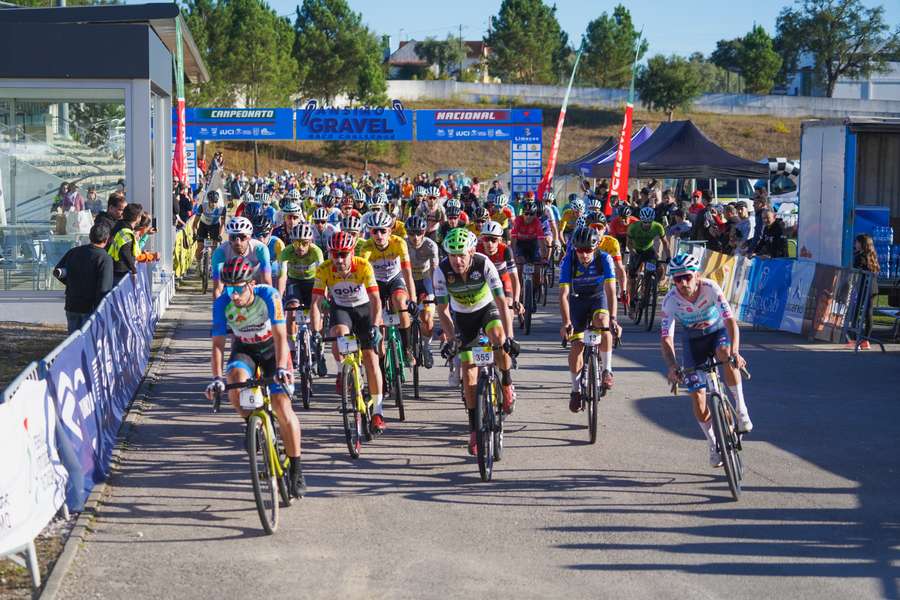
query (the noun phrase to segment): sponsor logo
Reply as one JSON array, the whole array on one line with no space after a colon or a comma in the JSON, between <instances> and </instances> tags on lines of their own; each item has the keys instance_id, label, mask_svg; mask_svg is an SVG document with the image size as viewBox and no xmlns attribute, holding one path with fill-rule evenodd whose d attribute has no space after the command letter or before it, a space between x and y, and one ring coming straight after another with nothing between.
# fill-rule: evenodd
<instances>
[{"instance_id":1,"label":"sponsor logo","mask_svg":"<svg viewBox=\"0 0 900 600\"><path fill-rule=\"evenodd\" d=\"M209 118L222 119L273 119L276 112L272 109L209 109Z\"/></svg>"},{"instance_id":2,"label":"sponsor logo","mask_svg":"<svg viewBox=\"0 0 900 600\"><path fill-rule=\"evenodd\" d=\"M475 271L470 274L470 278L473 280L477 281L482 279L482 274L479 272Z\"/></svg>"},{"instance_id":3,"label":"sponsor logo","mask_svg":"<svg viewBox=\"0 0 900 600\"><path fill-rule=\"evenodd\" d=\"M437 111L435 114L435 121L441 122L464 121L496 121L509 120L509 111Z\"/></svg>"}]
</instances>

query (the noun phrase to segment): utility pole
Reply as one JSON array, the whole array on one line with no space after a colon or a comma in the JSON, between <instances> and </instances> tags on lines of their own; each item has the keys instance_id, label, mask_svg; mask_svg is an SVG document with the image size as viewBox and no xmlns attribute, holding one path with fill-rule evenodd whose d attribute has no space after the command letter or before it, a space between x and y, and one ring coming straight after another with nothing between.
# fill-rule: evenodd
<instances>
[{"instance_id":1,"label":"utility pole","mask_svg":"<svg viewBox=\"0 0 900 600\"><path fill-rule=\"evenodd\" d=\"M462 80L463 70L463 62L466 56L465 51L463 47L462 32L462 24L459 24L459 33L460 55L460 60L459 67L458 80Z\"/></svg>"}]
</instances>

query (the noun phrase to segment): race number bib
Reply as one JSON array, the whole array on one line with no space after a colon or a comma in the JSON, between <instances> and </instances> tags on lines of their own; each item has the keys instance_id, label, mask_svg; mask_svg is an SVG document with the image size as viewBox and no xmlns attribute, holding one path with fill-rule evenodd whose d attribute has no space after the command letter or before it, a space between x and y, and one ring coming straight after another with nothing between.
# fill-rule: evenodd
<instances>
[{"instance_id":1,"label":"race number bib","mask_svg":"<svg viewBox=\"0 0 900 600\"><path fill-rule=\"evenodd\" d=\"M524 276L529 277L533 276L535 268L533 264L528 263L523 265L523 272Z\"/></svg>"},{"instance_id":2,"label":"race number bib","mask_svg":"<svg viewBox=\"0 0 900 600\"><path fill-rule=\"evenodd\" d=\"M398 314L389 312L385 310L382 314L382 318L384 326L398 326L400 323L400 317Z\"/></svg>"},{"instance_id":3,"label":"race number bib","mask_svg":"<svg viewBox=\"0 0 900 600\"><path fill-rule=\"evenodd\" d=\"M657 268L657 266L655 262L645 262L644 267L646 272L655 272Z\"/></svg>"},{"instance_id":4,"label":"race number bib","mask_svg":"<svg viewBox=\"0 0 900 600\"><path fill-rule=\"evenodd\" d=\"M359 347L356 336L349 335L347 336L341 336L337 338L338 349L340 354L350 354L356 352Z\"/></svg>"},{"instance_id":5,"label":"race number bib","mask_svg":"<svg viewBox=\"0 0 900 600\"><path fill-rule=\"evenodd\" d=\"M477 366L488 366L493 364L494 360L493 350L492 350L491 346L485 346L483 347L477 347L472 349L473 363Z\"/></svg>"},{"instance_id":6,"label":"race number bib","mask_svg":"<svg viewBox=\"0 0 900 600\"><path fill-rule=\"evenodd\" d=\"M596 346L600 344L602 336L601 332L593 330L587 330L584 334L583 341L584 345L589 346Z\"/></svg>"},{"instance_id":7,"label":"race number bib","mask_svg":"<svg viewBox=\"0 0 900 600\"><path fill-rule=\"evenodd\" d=\"M244 388L240 390L239 402L242 409L249 410L254 410L262 407L264 403L264 400L261 388L257 387L251 388Z\"/></svg>"}]
</instances>

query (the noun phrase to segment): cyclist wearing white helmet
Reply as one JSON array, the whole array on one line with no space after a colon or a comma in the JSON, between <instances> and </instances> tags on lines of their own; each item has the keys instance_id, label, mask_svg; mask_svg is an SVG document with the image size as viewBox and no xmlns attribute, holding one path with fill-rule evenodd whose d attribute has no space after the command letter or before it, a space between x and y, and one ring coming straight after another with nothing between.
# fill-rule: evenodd
<instances>
[{"instance_id":1,"label":"cyclist wearing white helmet","mask_svg":"<svg viewBox=\"0 0 900 600\"><path fill-rule=\"evenodd\" d=\"M440 225L446 218L446 212L439 202L438 197L439 192L436 187L431 187L426 192L426 200L419 204L415 214L424 218L428 224L426 234L433 239Z\"/></svg>"},{"instance_id":2,"label":"cyclist wearing white helmet","mask_svg":"<svg viewBox=\"0 0 900 600\"><path fill-rule=\"evenodd\" d=\"M694 414L708 442L710 466L719 467L721 463L712 426L711 415L706 403L703 373L692 373L685 382L679 373L673 337L676 323L681 323L687 333L682 339L683 367L694 368L713 358L724 363L724 377L732 397L737 405L739 431L747 433L753 429L743 392L740 371L747 363L740 354L740 332L736 317L722 290L715 281L700 277L700 264L697 258L688 254L676 254L669 263L669 272L674 284L661 302L661 350L668 369L667 377L671 383L684 383L692 396Z\"/></svg>"},{"instance_id":3,"label":"cyclist wearing white helmet","mask_svg":"<svg viewBox=\"0 0 900 600\"><path fill-rule=\"evenodd\" d=\"M509 241L509 232L512 222L515 217L515 213L509 205L509 200L507 195L502 193L498 193L487 198L486 205L491 221L495 222L500 225L505 240Z\"/></svg>"},{"instance_id":4,"label":"cyclist wearing white helmet","mask_svg":"<svg viewBox=\"0 0 900 600\"><path fill-rule=\"evenodd\" d=\"M338 227L328 222L329 210L323 207L319 207L314 210L312 219L313 225L313 243L321 249L323 253L327 252L329 241L333 234L339 230Z\"/></svg>"},{"instance_id":5,"label":"cyclist wearing white helmet","mask_svg":"<svg viewBox=\"0 0 900 600\"><path fill-rule=\"evenodd\" d=\"M575 198L570 204L569 208L564 210L559 224L559 231L563 241L568 242L568 236L574 231L578 218L582 217L584 212L584 203L581 199Z\"/></svg>"},{"instance_id":6,"label":"cyclist wearing white helmet","mask_svg":"<svg viewBox=\"0 0 900 600\"><path fill-rule=\"evenodd\" d=\"M254 280L261 284L272 285L272 263L268 247L263 243L253 237L253 225L246 217L233 217L227 222L225 230L228 237L228 243L223 243L213 253L211 261L213 282L213 300L223 293L224 285L219 277L223 265L233 258L238 257L244 257L255 269Z\"/></svg>"},{"instance_id":7,"label":"cyclist wearing white helmet","mask_svg":"<svg viewBox=\"0 0 900 600\"><path fill-rule=\"evenodd\" d=\"M303 220L303 216L301 204L297 200L289 196L282 201L280 214L282 222L272 231L272 236L280 239L287 247L291 241L291 230Z\"/></svg>"},{"instance_id":8,"label":"cyclist wearing white helmet","mask_svg":"<svg viewBox=\"0 0 900 600\"><path fill-rule=\"evenodd\" d=\"M415 215L406 220L406 240L410 258L415 293L414 297L417 302L434 300L433 273L439 261L439 254L438 247L434 240L425 237L427 223L424 218ZM432 357L427 342L431 340L433 329L433 322L434 304L425 304L424 309L419 313L421 337L426 341L425 347L424 366L429 369L432 365Z\"/></svg>"},{"instance_id":9,"label":"cyclist wearing white helmet","mask_svg":"<svg viewBox=\"0 0 900 600\"><path fill-rule=\"evenodd\" d=\"M507 297L509 307L518 315L524 309L518 301L520 290L520 284L513 254L511 248L503 241L504 231L500 224L494 221L488 221L481 229L479 240L476 247L476 251L488 257L496 268L503 284L504 292Z\"/></svg>"}]
</instances>

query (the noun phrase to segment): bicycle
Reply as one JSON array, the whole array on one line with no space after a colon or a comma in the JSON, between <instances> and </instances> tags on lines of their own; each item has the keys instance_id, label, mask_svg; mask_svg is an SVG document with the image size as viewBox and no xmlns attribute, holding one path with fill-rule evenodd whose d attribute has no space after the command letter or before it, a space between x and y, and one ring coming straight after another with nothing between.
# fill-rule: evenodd
<instances>
[{"instance_id":1,"label":"bicycle","mask_svg":"<svg viewBox=\"0 0 900 600\"><path fill-rule=\"evenodd\" d=\"M694 368L678 368L679 377L682 382L686 375L701 372L705 373L702 388L707 389L707 405L712 416L712 422L716 440L716 446L722 461L730 491L735 501L740 499L743 468L740 452L742 448L742 433L737 430L736 412L722 386L717 368L725 363L720 361L709 359L704 364ZM740 372L748 381L751 377L746 368L742 368ZM671 386L673 394L678 395L678 382Z\"/></svg>"},{"instance_id":2,"label":"bicycle","mask_svg":"<svg viewBox=\"0 0 900 600\"><path fill-rule=\"evenodd\" d=\"M399 314L384 310L382 314L383 325L385 330L384 337L384 352L380 359L380 364L383 375L384 385L384 397L393 396L396 405L399 413L399 421L405 421L405 411L402 386L406 381L405 368L407 366L399 331L400 318ZM416 315L415 305L411 303L406 310L411 314ZM417 325L414 319L413 325L415 329Z\"/></svg>"},{"instance_id":3,"label":"bicycle","mask_svg":"<svg viewBox=\"0 0 900 600\"><path fill-rule=\"evenodd\" d=\"M371 441L374 437L371 427L370 415L374 408L374 401L364 385L363 376L362 355L357 336L350 335L324 337L323 341L337 342L339 354L342 356L340 377L341 387L341 404L339 410L342 415L346 441L351 458L355 459L360 456L362 440Z\"/></svg>"},{"instance_id":4,"label":"bicycle","mask_svg":"<svg viewBox=\"0 0 900 600\"><path fill-rule=\"evenodd\" d=\"M587 329L583 335L582 366L580 374L580 393L583 400L583 409L587 414L590 445L596 443L598 434L598 409L599 399L605 397L609 388L602 383L602 376L603 366L600 360L597 348L601 342L603 333L611 330L614 338L613 346L618 346L618 337L616 328L602 327ZM566 347L568 341L563 339L562 346Z\"/></svg>"},{"instance_id":5,"label":"bicycle","mask_svg":"<svg viewBox=\"0 0 900 600\"><path fill-rule=\"evenodd\" d=\"M311 396L313 395L312 386L313 373L316 372L320 376L325 376L321 371L321 366L324 362L321 357L321 346L316 348L309 327L310 320L309 308L300 306L298 302L292 301L285 309L285 313L293 313L297 327L297 337L293 343L292 354L293 364L299 375L299 383L296 387L304 409L309 409ZM313 367L313 362L318 362L316 371Z\"/></svg>"},{"instance_id":6,"label":"bicycle","mask_svg":"<svg viewBox=\"0 0 900 600\"><path fill-rule=\"evenodd\" d=\"M413 374L413 386L414 398L420 399L420 375L419 371L420 367L431 369L433 359L428 351L428 347L430 340L424 338L421 332L419 322L413 322L410 331L410 344L413 350L413 354L415 358L415 363L412 368ZM422 300L417 306L419 314L423 312L427 304L434 304L434 300Z\"/></svg>"},{"instance_id":7,"label":"bicycle","mask_svg":"<svg viewBox=\"0 0 900 600\"><path fill-rule=\"evenodd\" d=\"M289 470L290 460L285 453L283 443L280 438L278 424L272 410L268 386L277 382L274 377L248 379L246 382L226 384L225 390L240 389L240 405L242 409L252 411L247 420L245 445L250 461L250 471L254 497L260 519L265 532L270 535L276 531L279 521L279 507L278 496L286 507L291 505L292 499L290 492ZM216 394L213 411L218 413L223 394Z\"/></svg>"},{"instance_id":8,"label":"bicycle","mask_svg":"<svg viewBox=\"0 0 900 600\"><path fill-rule=\"evenodd\" d=\"M211 272L211 257L213 252L217 246L217 243L212 238L205 238L203 241L203 248L201 254L199 266L201 281L202 294L205 295L208 291L209 283Z\"/></svg>"},{"instance_id":9,"label":"bicycle","mask_svg":"<svg viewBox=\"0 0 900 600\"><path fill-rule=\"evenodd\" d=\"M524 263L522 266L523 281L522 282L524 314L524 327L526 335L530 335L532 324L532 317L537 308L538 299L533 284L533 278L535 267L534 263Z\"/></svg>"},{"instance_id":10,"label":"bicycle","mask_svg":"<svg viewBox=\"0 0 900 600\"><path fill-rule=\"evenodd\" d=\"M647 331L651 331L654 323L658 301L658 269L661 262L656 260L644 263L644 286L645 293L643 297L642 310L644 314Z\"/></svg>"}]
</instances>

